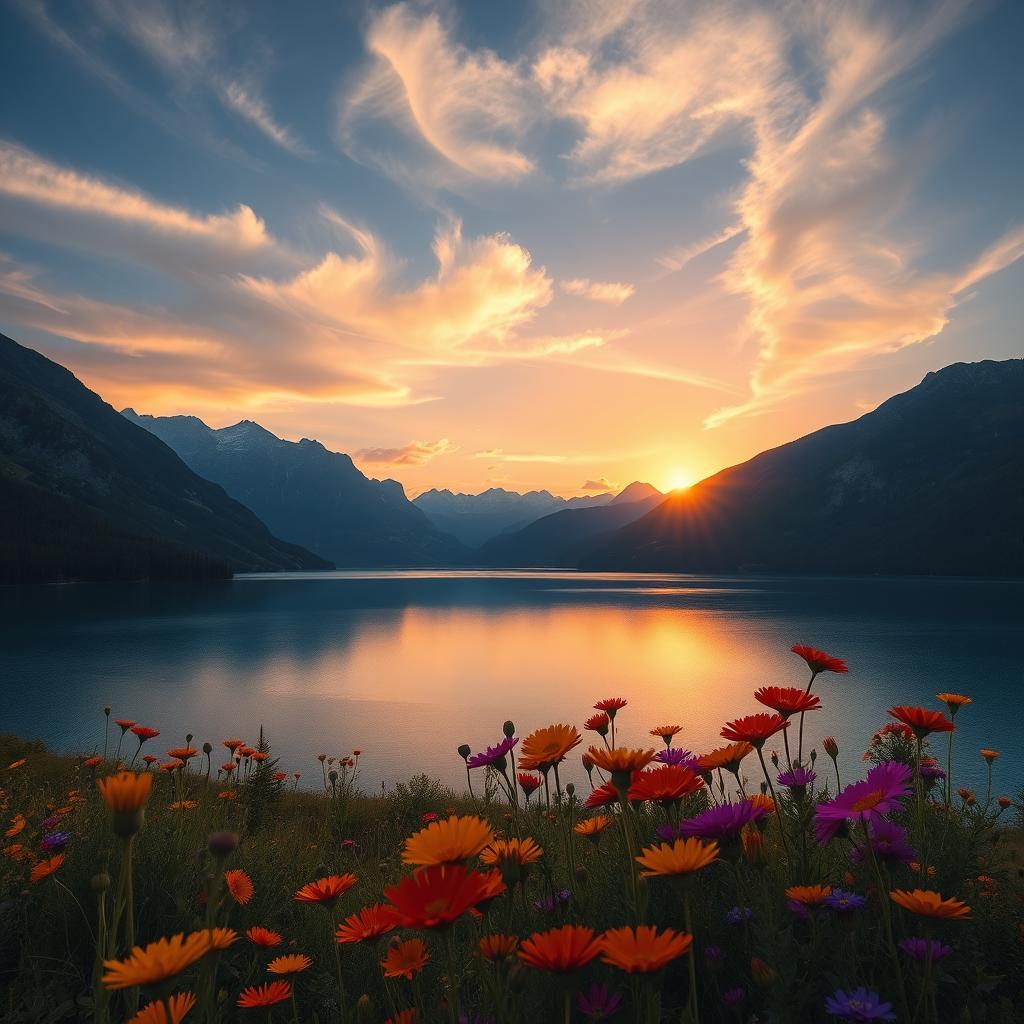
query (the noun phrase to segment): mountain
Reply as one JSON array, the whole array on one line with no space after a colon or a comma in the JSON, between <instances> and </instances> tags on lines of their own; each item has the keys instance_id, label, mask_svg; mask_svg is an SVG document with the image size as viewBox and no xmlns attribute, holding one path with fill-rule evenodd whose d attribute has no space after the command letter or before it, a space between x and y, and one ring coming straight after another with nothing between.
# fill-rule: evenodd
<instances>
[{"instance_id":1,"label":"mountain","mask_svg":"<svg viewBox=\"0 0 1024 1024\"><path fill-rule=\"evenodd\" d=\"M478 494L454 493L450 490L432 489L419 494L413 502L427 515L437 528L456 536L463 544L474 548L503 532L516 530L550 513L564 509L589 507L607 504L615 497L611 492L565 499L544 490L520 493L498 488L491 488Z\"/></svg>"},{"instance_id":2,"label":"mountain","mask_svg":"<svg viewBox=\"0 0 1024 1024\"><path fill-rule=\"evenodd\" d=\"M0 579L8 583L67 579L162 578L230 575L231 571L323 568L327 563L306 550L275 538L250 510L228 497L220 487L196 475L161 441L127 421L62 366L0 334Z\"/></svg>"},{"instance_id":3,"label":"mountain","mask_svg":"<svg viewBox=\"0 0 1024 1024\"><path fill-rule=\"evenodd\" d=\"M920 384L853 422L827 427L716 474L684 492L673 493L653 511L596 544L580 561L581 569L729 571L745 569L833 573L1024 575L1024 359L955 364L927 375Z\"/></svg>"},{"instance_id":4,"label":"mountain","mask_svg":"<svg viewBox=\"0 0 1024 1024\"><path fill-rule=\"evenodd\" d=\"M640 518L664 500L664 495L649 484L632 483L603 506L564 509L545 516L516 531L507 531L487 541L480 549L480 558L485 564L499 566L548 566L573 567L598 539Z\"/></svg>"},{"instance_id":5,"label":"mountain","mask_svg":"<svg viewBox=\"0 0 1024 1024\"><path fill-rule=\"evenodd\" d=\"M306 439L295 442L282 439L249 419L217 430L193 416L152 417L125 408L123 417L153 433L173 449L194 472L221 485L230 495L256 512L273 531L343 567L415 566L464 563L469 553L458 541L437 529L418 507L408 501L400 482L368 479L355 466L348 455L330 451L317 441Z\"/></svg>"}]
</instances>

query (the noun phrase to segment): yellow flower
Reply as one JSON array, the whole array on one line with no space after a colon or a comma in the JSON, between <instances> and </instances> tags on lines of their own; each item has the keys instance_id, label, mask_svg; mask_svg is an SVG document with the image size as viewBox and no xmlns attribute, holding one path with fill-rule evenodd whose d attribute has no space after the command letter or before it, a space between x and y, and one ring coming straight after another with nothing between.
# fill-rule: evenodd
<instances>
[{"instance_id":1,"label":"yellow flower","mask_svg":"<svg viewBox=\"0 0 1024 1024\"><path fill-rule=\"evenodd\" d=\"M454 816L432 823L405 840L402 857L403 863L420 866L428 866L464 862L480 853L493 839L493 833L488 823L475 816Z\"/></svg>"},{"instance_id":2,"label":"yellow flower","mask_svg":"<svg viewBox=\"0 0 1024 1024\"><path fill-rule=\"evenodd\" d=\"M643 854L635 859L647 870L641 871L641 877L688 875L700 870L717 859L719 850L718 843L713 841L706 843L696 838L676 839L671 846L665 843L643 849Z\"/></svg>"}]
</instances>

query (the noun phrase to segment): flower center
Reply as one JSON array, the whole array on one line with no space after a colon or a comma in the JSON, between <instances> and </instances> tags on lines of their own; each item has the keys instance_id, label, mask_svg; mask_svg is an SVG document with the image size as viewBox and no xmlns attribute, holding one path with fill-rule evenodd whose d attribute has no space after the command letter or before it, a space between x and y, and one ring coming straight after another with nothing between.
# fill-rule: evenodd
<instances>
[{"instance_id":1,"label":"flower center","mask_svg":"<svg viewBox=\"0 0 1024 1024\"><path fill-rule=\"evenodd\" d=\"M424 908L426 917L433 917L438 916L448 909L450 905L449 899L445 897L440 897L426 904Z\"/></svg>"},{"instance_id":2,"label":"flower center","mask_svg":"<svg viewBox=\"0 0 1024 1024\"><path fill-rule=\"evenodd\" d=\"M878 789L868 794L856 801L851 805L854 811L859 812L872 809L882 801L884 797L884 790Z\"/></svg>"}]
</instances>

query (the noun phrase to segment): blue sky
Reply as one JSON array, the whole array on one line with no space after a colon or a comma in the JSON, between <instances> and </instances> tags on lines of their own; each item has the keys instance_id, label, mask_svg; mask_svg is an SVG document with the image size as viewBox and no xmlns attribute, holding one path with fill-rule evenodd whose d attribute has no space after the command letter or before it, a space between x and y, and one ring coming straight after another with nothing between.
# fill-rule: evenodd
<instances>
[{"instance_id":1,"label":"blue sky","mask_svg":"<svg viewBox=\"0 0 1024 1024\"><path fill-rule=\"evenodd\" d=\"M642 478L664 487L688 482L827 423L852 418L949 361L1021 356L1024 134L1018 128L1024 7L1016 3L645 3L635 0L525 4L315 4L15 0L0 13L0 51L9 84L0 103L0 329L66 364L113 404L158 414L193 412L217 427L249 416L286 437L313 436L353 455L370 475L398 477L411 489L545 486L562 494Z\"/></svg>"}]
</instances>

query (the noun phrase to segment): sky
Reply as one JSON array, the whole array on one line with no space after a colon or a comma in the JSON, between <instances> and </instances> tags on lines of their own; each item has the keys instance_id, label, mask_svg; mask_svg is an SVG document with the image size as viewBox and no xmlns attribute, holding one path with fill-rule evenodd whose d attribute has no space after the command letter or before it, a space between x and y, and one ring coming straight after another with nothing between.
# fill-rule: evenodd
<instances>
[{"instance_id":1,"label":"sky","mask_svg":"<svg viewBox=\"0 0 1024 1024\"><path fill-rule=\"evenodd\" d=\"M432 487L546 489L566 495L620 487L637 478L669 490L830 423L850 420L951 362L1024 356L1020 297L1024 288L1024 133L1020 129L1024 3L779 0L769 3L615 0L372 4L141 0L12 0L0 10L0 330L65 365L113 405L156 415L195 414L216 428L250 418L288 439L311 437L351 455L367 475L400 479L411 495Z\"/></svg>"}]
</instances>

